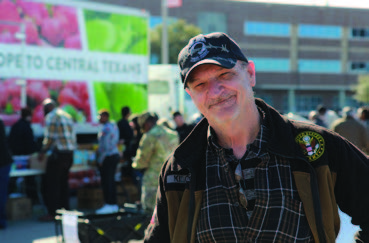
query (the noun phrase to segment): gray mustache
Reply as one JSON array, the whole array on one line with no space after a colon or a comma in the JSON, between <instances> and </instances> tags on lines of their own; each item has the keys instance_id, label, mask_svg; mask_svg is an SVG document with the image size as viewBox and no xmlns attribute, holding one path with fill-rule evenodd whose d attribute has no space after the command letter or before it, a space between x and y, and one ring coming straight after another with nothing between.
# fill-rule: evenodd
<instances>
[{"instance_id":1,"label":"gray mustache","mask_svg":"<svg viewBox=\"0 0 369 243\"><path fill-rule=\"evenodd\" d=\"M230 98L231 97L233 96L231 95L223 95L215 99L209 101L211 102L208 103L208 107L210 107L219 103Z\"/></svg>"}]
</instances>

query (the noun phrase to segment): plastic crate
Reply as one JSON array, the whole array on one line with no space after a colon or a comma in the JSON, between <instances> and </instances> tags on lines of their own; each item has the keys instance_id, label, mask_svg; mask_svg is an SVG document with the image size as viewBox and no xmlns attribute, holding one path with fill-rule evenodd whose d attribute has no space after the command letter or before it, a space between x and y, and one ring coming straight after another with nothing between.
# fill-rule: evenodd
<instances>
[{"instance_id":1,"label":"plastic crate","mask_svg":"<svg viewBox=\"0 0 369 243\"><path fill-rule=\"evenodd\" d=\"M81 212L76 213L72 211L60 210L57 211L56 222L56 235L58 236L62 235L63 243L66 237L63 233L62 220L64 214L74 214L78 216L78 222L77 226L78 230L78 237L81 243L105 243L117 242L126 243L132 239L142 239L144 236L144 232L150 220L150 215L142 210L134 204L126 204L119 212L111 214L85 214Z\"/></svg>"}]
</instances>

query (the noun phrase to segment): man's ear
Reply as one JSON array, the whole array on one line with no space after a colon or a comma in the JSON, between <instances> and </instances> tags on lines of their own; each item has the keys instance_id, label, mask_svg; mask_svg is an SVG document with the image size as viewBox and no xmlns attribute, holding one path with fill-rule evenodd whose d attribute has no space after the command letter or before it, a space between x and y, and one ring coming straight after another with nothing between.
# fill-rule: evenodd
<instances>
[{"instance_id":1,"label":"man's ear","mask_svg":"<svg viewBox=\"0 0 369 243\"><path fill-rule=\"evenodd\" d=\"M250 60L249 62L248 60L247 71L247 72L249 76L250 82L250 84L253 88L256 84L256 79L255 66L254 62Z\"/></svg>"}]
</instances>

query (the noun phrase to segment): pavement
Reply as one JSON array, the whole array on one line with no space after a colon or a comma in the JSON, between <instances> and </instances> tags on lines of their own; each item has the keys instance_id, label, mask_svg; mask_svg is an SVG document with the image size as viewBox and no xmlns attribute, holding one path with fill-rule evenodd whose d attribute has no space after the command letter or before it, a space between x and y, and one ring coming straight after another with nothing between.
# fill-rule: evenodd
<instances>
[{"instance_id":1,"label":"pavement","mask_svg":"<svg viewBox=\"0 0 369 243\"><path fill-rule=\"evenodd\" d=\"M61 236L58 237L57 234L54 222L40 222L36 219L45 212L40 204L33 207L33 214L31 218L23 220L8 221L8 226L5 230L0 230L0 243L62 243ZM350 222L351 218L341 212L340 211L341 223L341 229L337 239L335 243L349 243L353 242L353 237L354 233L358 230L358 226L353 226ZM142 243L142 240L130 240L129 243ZM71 198L71 202L75 202L77 200L75 198ZM79 241L70 241L67 243L76 243Z\"/></svg>"},{"instance_id":2,"label":"pavement","mask_svg":"<svg viewBox=\"0 0 369 243\"><path fill-rule=\"evenodd\" d=\"M61 233L59 226L57 229L55 222L42 222L38 221L38 217L42 216L45 211L44 207L41 205L34 205L33 208L32 217L26 219L20 220L9 220L7 228L0 230L0 243L62 243L62 238ZM70 204L71 208L76 208L77 201L76 197L71 197ZM144 240L130 240L129 243L142 243ZM68 240L70 241L65 241L65 243L79 243L79 240ZM106 242L105 240L103 241L95 241L98 242Z\"/></svg>"}]
</instances>

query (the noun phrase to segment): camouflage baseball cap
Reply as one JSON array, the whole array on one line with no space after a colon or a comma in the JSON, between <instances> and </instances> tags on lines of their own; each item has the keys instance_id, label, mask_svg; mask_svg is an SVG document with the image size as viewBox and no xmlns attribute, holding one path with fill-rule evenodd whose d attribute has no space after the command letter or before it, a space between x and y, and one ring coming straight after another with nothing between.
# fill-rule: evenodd
<instances>
[{"instance_id":1,"label":"camouflage baseball cap","mask_svg":"<svg viewBox=\"0 0 369 243\"><path fill-rule=\"evenodd\" d=\"M215 32L206 35L200 34L190 39L188 44L183 48L179 54L178 59L178 63L180 67L180 72L181 78L185 89L186 85L187 79L191 71L196 67L203 64L215 64L229 69L234 67L237 61L240 60L248 62L247 58L245 57L237 43L231 38L227 34L219 32Z\"/></svg>"},{"instance_id":2,"label":"camouflage baseball cap","mask_svg":"<svg viewBox=\"0 0 369 243\"><path fill-rule=\"evenodd\" d=\"M147 120L148 118L152 117L156 117L158 116L154 113L152 112L145 112L143 113L139 115L138 114L137 122L141 129L142 129L144 124Z\"/></svg>"}]
</instances>

